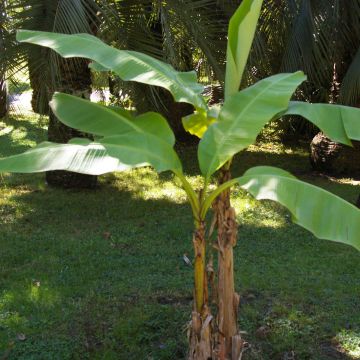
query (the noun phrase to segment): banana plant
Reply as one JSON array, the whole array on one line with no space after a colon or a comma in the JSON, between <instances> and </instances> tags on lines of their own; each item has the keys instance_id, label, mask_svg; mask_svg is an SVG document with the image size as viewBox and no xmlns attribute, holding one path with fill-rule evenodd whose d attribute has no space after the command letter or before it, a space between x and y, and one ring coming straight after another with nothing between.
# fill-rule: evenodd
<instances>
[{"instance_id":1,"label":"banana plant","mask_svg":"<svg viewBox=\"0 0 360 360\"><path fill-rule=\"evenodd\" d=\"M262 80L243 90L239 90L263 0L244 0L230 21L228 38L225 100L222 107L208 107L201 94L204 87L198 83L194 72L177 72L169 65L141 53L116 49L87 34L68 35L22 30L17 33L17 40L51 48L63 57L81 57L90 60L92 68L102 71L112 71L124 80L159 86L169 90L176 101L191 103L195 109L194 113L183 120L185 130L200 137L198 156L203 185L201 191L195 191L184 174L181 162L174 149L175 138L166 120L160 114L151 112L137 116L124 109L111 108L66 94L56 93L50 103L53 112L64 124L84 132L93 134L96 141L74 138L67 144L44 142L24 153L0 159L0 172L28 173L52 170L65 170L94 175L151 165L157 172L171 171L179 178L191 206L194 223L193 243L194 247L194 302L189 331L189 360L223 359L240 360L243 349L243 341L238 330L237 316L238 300L234 289L232 249L236 242L235 210L228 205L224 207L220 219L227 221L227 243L215 244L219 253L217 291L217 315L211 307L209 297L210 277L214 277L211 259L207 256L206 217L214 202L236 185L244 189L257 199L269 199L278 202L287 208L292 215L292 220L322 239L335 241L350 245L360 250L360 211L355 206L324 190L304 182L279 168L264 166L253 167L239 177L223 178L219 186L214 189L209 187L215 173L222 169L228 170L233 156L254 143L263 126L273 119L293 114L301 115L316 125L327 135L337 141L351 146L351 140L360 140L360 110L336 105L303 103L290 101L295 90L306 78L302 72L279 74Z\"/></svg>"}]
</instances>

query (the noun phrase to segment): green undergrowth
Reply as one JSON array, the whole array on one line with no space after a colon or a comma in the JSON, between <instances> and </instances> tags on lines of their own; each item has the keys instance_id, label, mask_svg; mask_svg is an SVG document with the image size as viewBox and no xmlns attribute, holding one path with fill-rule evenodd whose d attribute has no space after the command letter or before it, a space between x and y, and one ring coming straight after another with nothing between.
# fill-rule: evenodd
<instances>
[{"instance_id":1,"label":"green undergrowth","mask_svg":"<svg viewBox=\"0 0 360 360\"><path fill-rule=\"evenodd\" d=\"M186 331L191 312L192 282L192 268L185 265L182 258L185 253L192 260L192 221L184 193L172 182L173 176L167 173L158 176L151 170L147 168L125 173L100 176L98 189L91 191L63 190L46 187L43 175L0 175L0 359L29 360L36 359L184 359L186 355ZM239 214L239 239L235 254L236 286L241 296L240 327L249 346L242 359L360 359L360 254L348 246L319 240L291 222L287 211L272 202L258 202L238 189L234 189L233 202ZM328 189L353 202L359 191L350 178L346 181L313 176L310 171L306 149L273 143L263 143L238 156L234 164L234 175L239 175L250 166L264 164L280 166L307 180ZM45 128L38 125L36 117L0 122L0 156L21 152L45 137ZM195 158L196 149L180 147L189 181L196 186L200 185Z\"/></svg>"}]
</instances>

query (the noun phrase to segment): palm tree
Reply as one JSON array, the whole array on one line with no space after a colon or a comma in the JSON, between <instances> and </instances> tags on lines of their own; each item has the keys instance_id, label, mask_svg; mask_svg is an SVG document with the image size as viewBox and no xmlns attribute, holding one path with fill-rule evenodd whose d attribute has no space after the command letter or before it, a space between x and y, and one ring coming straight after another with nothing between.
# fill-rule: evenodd
<instances>
[{"instance_id":1,"label":"palm tree","mask_svg":"<svg viewBox=\"0 0 360 360\"><path fill-rule=\"evenodd\" d=\"M202 74L222 80L225 56L226 18L220 5L213 8L213 1L172 0L165 2L158 0L146 0L142 1L128 0L110 2L103 0L77 1L63 0L29 0L11 0L6 7L11 14L13 28L24 28L67 33L92 32L99 24L99 35L109 43L116 44L118 47L141 51L169 62L180 70L194 68L194 52L203 65L198 67ZM55 89L64 90L61 78L64 73L61 69L61 60L50 52L22 45L14 50L19 64L28 62L30 80L33 91L32 106L36 112L46 114L48 110L48 100ZM169 117L176 134L186 135L181 124L181 117L192 111L190 107L176 104L168 93L158 89L141 86L136 86L129 89L139 112L158 110ZM96 23L100 19L95 15L97 10L106 21ZM127 87L122 82L117 87ZM72 83L78 83L75 78ZM69 81L68 89L72 86Z\"/></svg>"},{"instance_id":2,"label":"palm tree","mask_svg":"<svg viewBox=\"0 0 360 360\"><path fill-rule=\"evenodd\" d=\"M336 103L355 106L359 105L360 95L360 73L359 69L360 53L360 0L352 0L345 2L337 0L325 1L309 1L269 0L264 8L258 34L257 42L260 46L258 51L253 50L251 65L255 65L256 69L255 76L263 77L263 71L267 74L298 69L304 70L308 77L308 82L296 96L304 100ZM333 162L342 153L342 146L333 142L322 133L318 133L314 138L311 144L311 162L314 168L321 170L327 170L332 169ZM291 125L296 129L303 125L296 117Z\"/></svg>"},{"instance_id":3,"label":"palm tree","mask_svg":"<svg viewBox=\"0 0 360 360\"><path fill-rule=\"evenodd\" d=\"M29 70L30 79L33 90L32 106L35 111L49 116L48 140L66 144L73 136L80 137L86 136L73 129L66 127L57 119L48 106L48 101L56 90L89 98L91 93L91 76L88 64L84 61L65 60L55 55L52 51L46 50L30 45L15 44L9 50L8 58L16 59L15 66L26 62ZM96 9L97 5L93 1L71 0L29 0L8 1L7 10L11 18L13 28L19 28L66 33L93 33L97 25ZM82 187L91 188L96 185L96 177L83 175L67 172L46 172L46 181L51 185L65 187ZM11 42L10 37L14 35L10 33L9 42Z\"/></svg>"},{"instance_id":4,"label":"palm tree","mask_svg":"<svg viewBox=\"0 0 360 360\"><path fill-rule=\"evenodd\" d=\"M201 76L213 77L223 80L224 75L226 18L222 13L219 17L218 10L214 12L213 1L170 0L165 2L159 0L149 1L122 0L115 2L104 10L106 19L100 27L100 37L119 48L128 49L142 52L172 64L178 70L193 70L200 63L197 67ZM117 91L125 89L129 93L138 112L142 113L151 110L159 111L168 118L170 123L178 138L185 138L189 136L184 130L181 123L181 118L192 112L191 106L175 103L170 94L162 89L136 84L127 84L116 79L111 79L111 89ZM220 32L223 36L219 37Z\"/></svg>"}]
</instances>

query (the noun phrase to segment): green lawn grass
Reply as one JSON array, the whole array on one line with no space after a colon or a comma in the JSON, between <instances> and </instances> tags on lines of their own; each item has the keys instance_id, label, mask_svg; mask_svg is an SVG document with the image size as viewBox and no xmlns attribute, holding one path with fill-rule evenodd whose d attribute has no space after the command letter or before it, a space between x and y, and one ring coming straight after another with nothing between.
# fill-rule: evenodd
<instances>
[{"instance_id":1,"label":"green lawn grass","mask_svg":"<svg viewBox=\"0 0 360 360\"><path fill-rule=\"evenodd\" d=\"M166 172L159 177L151 170L146 168L126 173L106 175L100 178L98 190L92 191L61 190L46 187L43 175L18 175L2 174L0 178L0 359L32 360L99 359L184 359L186 354L186 325L190 319L192 290L192 269L182 262L184 252L192 258L192 221L184 193L172 183L172 176ZM240 190L235 188L233 202L239 214L239 239L235 254L236 286L241 295L240 326L249 347L243 359L360 359L360 254L350 247L315 239L311 234L290 222L289 216L283 208L271 202L257 202ZM278 165L353 202L359 190L349 181L335 181L311 176L306 153L302 148L292 148L270 143L254 147L236 158L233 175L241 174L247 167L259 164ZM39 126L35 116L0 123L0 157L22 151L45 137L45 126ZM195 186L199 181L194 148L180 149L189 179Z\"/></svg>"}]
</instances>

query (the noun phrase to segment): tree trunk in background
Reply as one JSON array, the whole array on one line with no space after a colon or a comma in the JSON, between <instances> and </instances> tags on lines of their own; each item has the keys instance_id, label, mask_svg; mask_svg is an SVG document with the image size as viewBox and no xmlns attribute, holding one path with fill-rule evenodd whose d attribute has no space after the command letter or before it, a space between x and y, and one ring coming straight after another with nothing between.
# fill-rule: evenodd
<instances>
[{"instance_id":1,"label":"tree trunk in background","mask_svg":"<svg viewBox=\"0 0 360 360\"><path fill-rule=\"evenodd\" d=\"M8 101L7 86L6 81L4 77L3 77L1 78L0 79L0 119L7 115L8 111Z\"/></svg>"},{"instance_id":2,"label":"tree trunk in background","mask_svg":"<svg viewBox=\"0 0 360 360\"><path fill-rule=\"evenodd\" d=\"M134 88L132 99L137 110L141 114L150 111L158 111L166 118L174 133L177 140L179 140L183 142L194 141L194 137L185 131L182 124L182 118L193 113L194 109L192 105L185 103L181 103L175 102L171 94L167 90L160 88L151 88L147 85L137 83L133 83L133 90ZM154 104L155 100L158 104L157 106Z\"/></svg>"},{"instance_id":3,"label":"tree trunk in background","mask_svg":"<svg viewBox=\"0 0 360 360\"><path fill-rule=\"evenodd\" d=\"M30 81L33 89L32 106L34 111L41 114L49 115L48 140L57 143L67 143L72 137L90 137L85 134L64 125L56 118L49 107L48 103L55 91L62 92L89 99L91 92L91 75L87 61L79 59L64 59L49 49L29 44L27 49L28 64ZM28 29L64 33L84 33L95 34L100 21L97 12L97 8L92 1L65 1L55 0L53 1L39 1L38 6L30 7L29 15L30 19ZM67 188L92 188L96 186L98 177L63 171L51 171L46 173L46 180L49 185Z\"/></svg>"},{"instance_id":4,"label":"tree trunk in background","mask_svg":"<svg viewBox=\"0 0 360 360\"><path fill-rule=\"evenodd\" d=\"M57 86L56 91L62 92L84 98L89 100L91 93L91 80L90 71L88 64L85 60L59 59L60 63L59 79L57 82ZM87 175L64 171L50 171L46 173L46 180L49 185L67 188L94 188L97 183L97 177L95 176ZM50 109L49 111L48 140L53 142L66 143L73 137L90 137L85 134L74 129L68 127L60 122Z\"/></svg>"},{"instance_id":5,"label":"tree trunk in background","mask_svg":"<svg viewBox=\"0 0 360 360\"><path fill-rule=\"evenodd\" d=\"M208 104L209 106L221 104L224 102L224 90L222 86L220 85L216 85L213 84L206 86L204 91L203 96L208 96L209 98Z\"/></svg>"},{"instance_id":6,"label":"tree trunk in background","mask_svg":"<svg viewBox=\"0 0 360 360\"><path fill-rule=\"evenodd\" d=\"M310 161L314 170L326 173L337 175L342 174L353 178L360 179L360 142L356 141L352 141L353 147L342 145L331 140L322 133L320 131L314 138L311 143L310 148L311 153L310 156Z\"/></svg>"},{"instance_id":7,"label":"tree trunk in background","mask_svg":"<svg viewBox=\"0 0 360 360\"><path fill-rule=\"evenodd\" d=\"M351 165L351 159L347 159L347 155L352 154L358 159L360 155L360 149L357 143L355 147L355 151L353 151L348 147L333 141L327 137L320 131L313 139L310 145L310 162L314 170L328 172L333 172L340 173L352 168L354 173L358 171L356 161L353 161L354 165L353 168ZM340 95L340 88L349 67L354 57L348 52L342 59L334 60L333 67L333 75L329 97L329 103L334 104L338 104L352 106L356 105L353 103L344 103Z\"/></svg>"},{"instance_id":8,"label":"tree trunk in background","mask_svg":"<svg viewBox=\"0 0 360 360\"><path fill-rule=\"evenodd\" d=\"M182 118L193 113L194 109L192 105L185 103L181 103L175 102L170 92L162 88L154 87L138 83L134 83L133 86L133 99L135 107L140 114L149 111L156 111L161 113L168 121L176 137L177 141L187 142L196 140L196 138L184 130L182 123ZM158 46L160 52L164 52L164 29L160 18L161 14L161 7L156 19L151 18L158 10L154 9L154 4L150 4L148 9L150 26L150 30L154 37L154 45ZM183 47L179 56L181 59L176 64L175 69L182 71L188 71L193 69L192 56L191 48Z\"/></svg>"},{"instance_id":9,"label":"tree trunk in background","mask_svg":"<svg viewBox=\"0 0 360 360\"><path fill-rule=\"evenodd\" d=\"M47 88L46 81L44 81L44 71L48 72L48 69L39 68L36 63L35 59L29 58L28 61L28 67L30 84L32 91L31 106L33 111L38 114L43 115L49 115L49 100L50 102L49 93L49 89ZM38 54L38 56L42 56L43 48L39 48L35 50Z\"/></svg>"},{"instance_id":10,"label":"tree trunk in background","mask_svg":"<svg viewBox=\"0 0 360 360\"><path fill-rule=\"evenodd\" d=\"M181 103L175 102L172 96L168 91L164 89L160 89L159 92L161 100L164 105L160 111L168 121L174 133L177 140L184 142L194 141L194 137L187 132L185 130L182 124L182 118L193 113L194 109L192 105L185 103Z\"/></svg>"},{"instance_id":11,"label":"tree trunk in background","mask_svg":"<svg viewBox=\"0 0 360 360\"><path fill-rule=\"evenodd\" d=\"M310 147L310 162L313 169L318 171L325 172L331 172L335 171L334 164L335 161L339 156L343 147L342 145L333 141L321 132L315 136L311 142Z\"/></svg>"},{"instance_id":12,"label":"tree trunk in background","mask_svg":"<svg viewBox=\"0 0 360 360\"><path fill-rule=\"evenodd\" d=\"M310 146L310 163L314 170L328 172L332 172L334 169L334 160L338 157L343 146L333 141L321 132L319 132L312 140ZM337 103L339 96L339 84L338 80L339 76L336 62L334 62L333 67L333 76L330 91L329 99L329 103Z\"/></svg>"}]
</instances>

